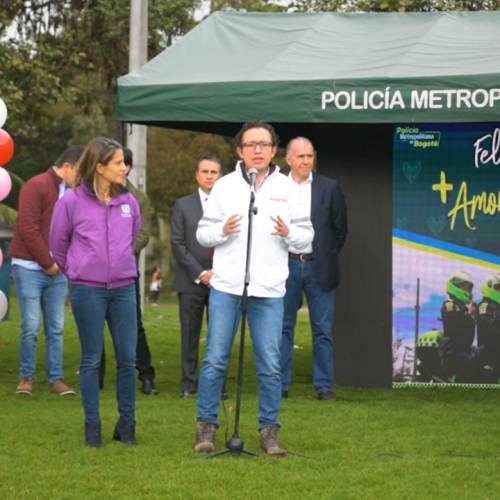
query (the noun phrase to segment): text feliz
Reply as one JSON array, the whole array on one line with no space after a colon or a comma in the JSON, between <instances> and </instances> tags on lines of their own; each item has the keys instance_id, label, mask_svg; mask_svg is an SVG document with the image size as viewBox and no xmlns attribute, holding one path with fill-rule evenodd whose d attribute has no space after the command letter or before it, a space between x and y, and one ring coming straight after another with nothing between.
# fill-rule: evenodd
<instances>
[{"instance_id":1,"label":"text feliz","mask_svg":"<svg viewBox=\"0 0 500 500\"><path fill-rule=\"evenodd\" d=\"M392 109L396 108L404 109L408 106L412 109L475 108L494 107L497 101L500 101L500 88L470 90L466 89L412 90L409 96L409 101L405 100L401 91L386 87L385 90L363 91L323 91L321 96L322 110L332 106L340 110Z\"/></svg>"},{"instance_id":2,"label":"text feliz","mask_svg":"<svg viewBox=\"0 0 500 500\"><path fill-rule=\"evenodd\" d=\"M493 216L500 212L500 191L493 192L488 192L484 191L476 195L469 196L468 185L466 181L462 181L453 207L447 214L448 218L451 218L450 225L450 230L453 231L458 214L462 213L465 225L470 231L475 231L477 227L472 225L477 213ZM489 163L496 165L500 165L500 128L494 128L491 133L482 135L473 142L474 154L474 164L477 169L481 164L485 165ZM453 192L455 186L447 181L447 176L445 171L441 171L440 182L432 185L432 190L440 192L441 202L446 204L448 200L448 192Z\"/></svg>"}]
</instances>

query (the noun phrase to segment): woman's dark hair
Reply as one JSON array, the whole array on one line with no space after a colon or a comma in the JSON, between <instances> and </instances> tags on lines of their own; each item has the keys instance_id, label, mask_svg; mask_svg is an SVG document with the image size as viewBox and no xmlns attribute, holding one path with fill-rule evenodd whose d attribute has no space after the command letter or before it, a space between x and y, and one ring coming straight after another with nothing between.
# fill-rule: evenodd
<instances>
[{"instance_id":1,"label":"woman's dark hair","mask_svg":"<svg viewBox=\"0 0 500 500\"><path fill-rule=\"evenodd\" d=\"M75 185L76 187L83 181L94 188L95 194L99 198L97 190L97 176L99 175L96 169L97 164L107 165L118 149L123 149L119 143L111 139L103 137L99 137L91 140L86 147L78 163L78 170ZM122 188L120 184L114 183L110 185L110 197L116 196L122 192Z\"/></svg>"},{"instance_id":2,"label":"woman's dark hair","mask_svg":"<svg viewBox=\"0 0 500 500\"><path fill-rule=\"evenodd\" d=\"M130 166L132 169L133 165L133 152L128 148L123 148L124 158L124 162L126 166Z\"/></svg>"}]
</instances>

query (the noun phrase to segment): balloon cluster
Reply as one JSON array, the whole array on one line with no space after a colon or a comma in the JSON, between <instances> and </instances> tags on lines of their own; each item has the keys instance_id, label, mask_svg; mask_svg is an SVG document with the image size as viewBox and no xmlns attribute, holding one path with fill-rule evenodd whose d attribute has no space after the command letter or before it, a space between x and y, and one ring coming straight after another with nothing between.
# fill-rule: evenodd
<instances>
[{"instance_id":1,"label":"balloon cluster","mask_svg":"<svg viewBox=\"0 0 500 500\"><path fill-rule=\"evenodd\" d=\"M12 139L8 133L2 129L7 119L7 108L3 100L0 97L0 202L8 196L12 186L12 181L7 171L2 166L6 164L12 158L14 151L14 144ZM8 302L4 293L0 289L0 321L5 317L8 307ZM1 267L3 259L2 249L0 247L0 267Z\"/></svg>"}]
</instances>

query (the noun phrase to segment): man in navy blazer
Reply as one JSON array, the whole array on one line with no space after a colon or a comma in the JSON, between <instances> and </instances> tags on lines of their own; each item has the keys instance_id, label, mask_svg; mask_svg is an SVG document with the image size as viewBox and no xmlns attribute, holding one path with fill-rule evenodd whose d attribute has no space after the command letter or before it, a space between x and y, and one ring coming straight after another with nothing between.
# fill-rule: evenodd
<instances>
[{"instance_id":1,"label":"man in navy blazer","mask_svg":"<svg viewBox=\"0 0 500 500\"><path fill-rule=\"evenodd\" d=\"M173 290L178 292L179 312L181 327L181 360L182 368L180 397L185 398L196 392L198 384L198 347L204 312L208 306L210 281L212 273L212 249L208 249L200 245L196 238L198 223L203 216L205 206L214 183L221 177L223 165L221 160L217 156L209 154L201 157L197 160L196 171L196 177L199 187L197 191L176 201L171 222L171 247L177 263L173 285Z\"/></svg>"},{"instance_id":2,"label":"man in navy blazer","mask_svg":"<svg viewBox=\"0 0 500 500\"><path fill-rule=\"evenodd\" d=\"M334 316L334 291L340 282L339 253L347 237L347 208L339 183L335 180L312 172L314 161L314 149L312 143L306 138L298 137L289 142L286 149L286 160L290 168L290 176L300 187L301 194L305 202L310 208L310 216L315 233L312 245L301 253L290 246L289 253L289 276L286 283L286 294L284 300L283 336L281 349L282 397L287 398L293 369L294 330L298 311L302 302L302 293L306 295L309 311L313 348L313 381L319 400L334 400L333 385L333 345L332 328Z\"/></svg>"}]
</instances>

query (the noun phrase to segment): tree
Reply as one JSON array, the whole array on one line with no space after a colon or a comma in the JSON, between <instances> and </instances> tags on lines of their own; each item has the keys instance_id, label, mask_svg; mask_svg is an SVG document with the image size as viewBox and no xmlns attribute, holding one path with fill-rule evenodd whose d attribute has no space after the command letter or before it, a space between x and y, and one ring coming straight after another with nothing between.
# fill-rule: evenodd
<instances>
[{"instance_id":1,"label":"tree","mask_svg":"<svg viewBox=\"0 0 500 500\"><path fill-rule=\"evenodd\" d=\"M128 52L130 0L45 0L39 3L28 0L0 0L0 95L9 108L9 118L5 127L13 137L16 147L16 153L9 167L23 178L27 179L49 167L69 144L84 144L95 135L115 136L115 99L117 77L128 73ZM155 0L149 4L149 37L148 44L149 58L154 57L177 37L181 36L196 24L193 17L200 0ZM5 202L9 206L16 208L18 191L14 189Z\"/></svg>"},{"instance_id":2,"label":"tree","mask_svg":"<svg viewBox=\"0 0 500 500\"><path fill-rule=\"evenodd\" d=\"M14 114L19 117L19 123L9 125L14 131L20 125L31 124L43 116L42 108L45 103L63 100L74 103L86 111L100 99L99 94L86 92L78 83L77 75L85 74L99 77L102 89L114 95L116 88L116 78L128 72L128 55L130 0L47 0L40 2L13 0L0 0L0 37L2 41L0 48L0 93ZM201 0L157 0L149 3L149 34L148 46L149 58L154 57L176 38L184 34L195 25L193 15Z\"/></svg>"},{"instance_id":3,"label":"tree","mask_svg":"<svg viewBox=\"0 0 500 500\"><path fill-rule=\"evenodd\" d=\"M327 12L331 11L348 12L426 12L449 11L481 11L500 10L500 0L471 1L465 0L354 0L350 1L340 0L293 0L288 10L294 12Z\"/></svg>"},{"instance_id":4,"label":"tree","mask_svg":"<svg viewBox=\"0 0 500 500\"><path fill-rule=\"evenodd\" d=\"M282 12L286 11L286 7L273 2L273 0L211 0L211 12L222 11L258 12Z\"/></svg>"},{"instance_id":5,"label":"tree","mask_svg":"<svg viewBox=\"0 0 500 500\"><path fill-rule=\"evenodd\" d=\"M226 171L232 169L236 159L236 155L233 140L212 134L208 134L169 129L155 128L149 128L148 140L147 167L148 171L147 190L154 212L155 222L153 232L155 252L154 258L162 269L162 274L168 274L172 258L169 238L171 218L175 202L178 198L190 194L198 188L195 176L196 161L200 156L210 153L219 156L223 161Z\"/></svg>"},{"instance_id":6,"label":"tree","mask_svg":"<svg viewBox=\"0 0 500 500\"><path fill-rule=\"evenodd\" d=\"M147 192L156 211L164 214L169 221L177 198L190 194L197 189L197 183L195 177L196 160L201 156L210 153L218 156L223 160L226 170L233 167L236 160L236 154L233 140L212 134L198 133L171 129L151 128L149 132L147 161L148 169Z\"/></svg>"}]
</instances>

